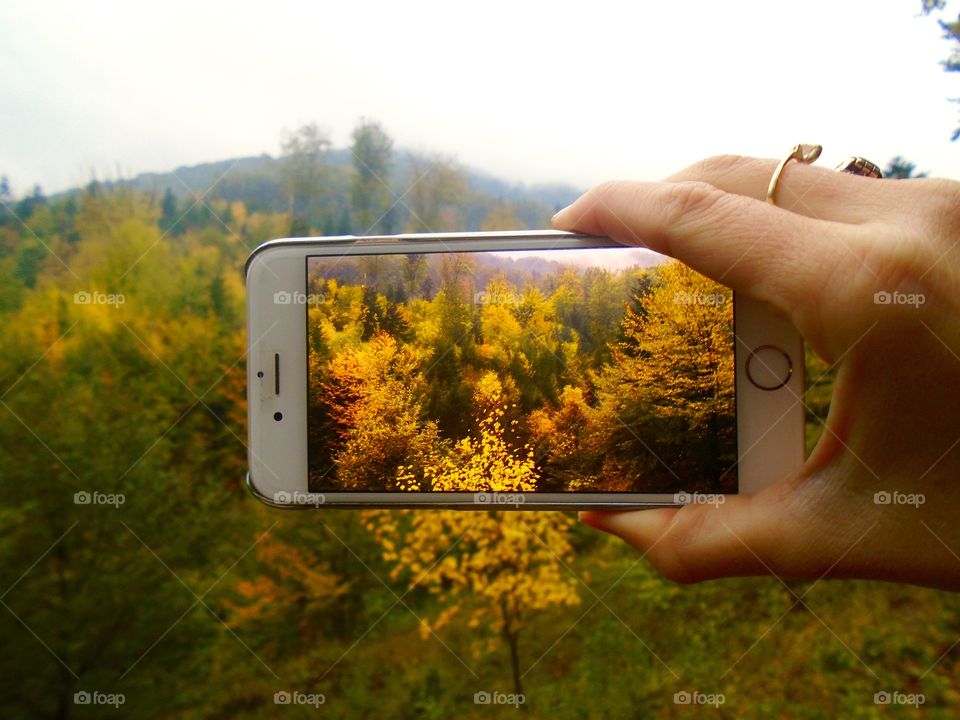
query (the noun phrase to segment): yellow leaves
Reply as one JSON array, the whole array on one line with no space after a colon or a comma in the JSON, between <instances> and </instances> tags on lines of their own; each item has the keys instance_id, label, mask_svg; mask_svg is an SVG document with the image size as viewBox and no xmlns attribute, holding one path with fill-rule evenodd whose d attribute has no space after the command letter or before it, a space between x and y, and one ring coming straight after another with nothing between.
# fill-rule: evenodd
<instances>
[{"instance_id":1,"label":"yellow leaves","mask_svg":"<svg viewBox=\"0 0 960 720\"><path fill-rule=\"evenodd\" d=\"M92 288L88 290L84 290L67 300L72 303L71 316L76 320L85 322L85 328L95 333L108 334L123 326L119 322L124 318L129 321L127 314L121 311L126 302L126 297L107 293L103 290L98 288ZM112 297L116 300L122 299L124 303L102 301ZM82 301L87 298L94 298L94 300L86 303ZM98 303L97 299L102 299Z\"/></svg>"},{"instance_id":2,"label":"yellow leaves","mask_svg":"<svg viewBox=\"0 0 960 720\"><path fill-rule=\"evenodd\" d=\"M396 540L403 549L398 555L385 551L384 556L397 562L391 577L405 573L435 594L444 607L434 619L420 628L424 636L443 627L458 613L467 612L466 624L472 628L484 627L496 635L508 620L512 627L519 628L528 611L579 604L578 583L563 566L572 556L569 534L574 520L562 513L522 513L510 512L470 513L451 511L432 511L409 514L410 523L402 537L391 538L385 548ZM384 525L378 529L393 533L398 529L384 518ZM380 543L387 539L380 533Z\"/></svg>"},{"instance_id":3,"label":"yellow leaves","mask_svg":"<svg viewBox=\"0 0 960 720\"><path fill-rule=\"evenodd\" d=\"M524 226L516 214L516 206L508 201L500 200L487 210L485 219L480 229L486 231L507 230L514 230Z\"/></svg>"},{"instance_id":4,"label":"yellow leaves","mask_svg":"<svg viewBox=\"0 0 960 720\"><path fill-rule=\"evenodd\" d=\"M504 363L508 363L513 355L519 351L521 340L524 330L507 305L492 303L484 305L481 311L481 328L483 336L490 343L492 350L491 356ZM487 295L494 297L491 290L486 290Z\"/></svg>"},{"instance_id":5,"label":"yellow leaves","mask_svg":"<svg viewBox=\"0 0 960 720\"><path fill-rule=\"evenodd\" d=\"M278 213L253 212L249 215L246 221L243 234L250 241L249 245L254 246L271 239L287 236L290 226L289 217Z\"/></svg>"},{"instance_id":6,"label":"yellow leaves","mask_svg":"<svg viewBox=\"0 0 960 720\"><path fill-rule=\"evenodd\" d=\"M441 446L436 423L421 420L421 407L417 398L421 395L424 379L419 370L421 359L415 351L386 333L379 333L363 344L338 353L325 365L311 364L311 394L326 406L340 440L333 458L337 466L338 481L344 488L417 490L421 489L417 469L427 464Z\"/></svg>"},{"instance_id":7,"label":"yellow leaves","mask_svg":"<svg viewBox=\"0 0 960 720\"><path fill-rule=\"evenodd\" d=\"M651 388L652 400L662 413L690 418L695 428L706 414L697 404L713 403L715 412L732 413L734 397L732 340L733 306L729 289L697 273L681 263L674 261L659 267L660 284L640 300L642 314L630 309L624 321L625 342L616 358L631 379Z\"/></svg>"},{"instance_id":8,"label":"yellow leaves","mask_svg":"<svg viewBox=\"0 0 960 720\"><path fill-rule=\"evenodd\" d=\"M485 407L493 406L500 401L502 394L502 385L496 373L491 371L486 371L474 387L474 398L478 406Z\"/></svg>"},{"instance_id":9,"label":"yellow leaves","mask_svg":"<svg viewBox=\"0 0 960 720\"><path fill-rule=\"evenodd\" d=\"M410 324L414 334L416 344L421 347L431 347L439 341L442 329L437 319L431 311L432 307L431 303L423 300L414 300L407 306L410 313Z\"/></svg>"},{"instance_id":10,"label":"yellow leaves","mask_svg":"<svg viewBox=\"0 0 960 720\"><path fill-rule=\"evenodd\" d=\"M497 634L506 622L503 613L506 607L513 627L519 627L526 611L579 603L579 595L559 559L569 560L573 552L568 537L573 520L562 513L470 513L442 510L427 512L370 511L364 515L366 525L382 544L384 560L395 563L390 575L395 580L405 575L434 594L444 607L435 618L419 628L424 638L443 627L459 612L468 612L467 623L472 628L485 627ZM487 420L479 439L464 438L455 448L456 460L435 469L434 484L446 482L448 487L472 487L481 482L491 483L488 477L524 477L524 470L497 473L496 464L532 469L532 463L517 458L495 433L503 431L494 412ZM481 391L491 398L496 398L496 378L489 377L481 383ZM485 467L489 475L480 473Z\"/></svg>"},{"instance_id":11,"label":"yellow leaves","mask_svg":"<svg viewBox=\"0 0 960 720\"><path fill-rule=\"evenodd\" d=\"M239 229L243 229L247 220L247 211L245 203L239 200L236 200L231 203L229 207L234 226Z\"/></svg>"},{"instance_id":12,"label":"yellow leaves","mask_svg":"<svg viewBox=\"0 0 960 720\"><path fill-rule=\"evenodd\" d=\"M413 466L400 465L397 469L395 477L395 483L397 490L405 492L414 492L422 490L421 485L415 475Z\"/></svg>"}]
</instances>

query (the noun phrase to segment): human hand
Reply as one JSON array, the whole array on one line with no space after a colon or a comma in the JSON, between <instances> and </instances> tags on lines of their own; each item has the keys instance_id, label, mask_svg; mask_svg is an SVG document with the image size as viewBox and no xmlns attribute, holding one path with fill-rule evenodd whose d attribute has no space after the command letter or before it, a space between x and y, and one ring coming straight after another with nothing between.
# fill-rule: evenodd
<instances>
[{"instance_id":1,"label":"human hand","mask_svg":"<svg viewBox=\"0 0 960 720\"><path fill-rule=\"evenodd\" d=\"M582 522L618 536L641 550L666 577L684 583L727 576L771 574L795 578L849 577L883 579L960 590L960 318L960 183L941 179L877 180L791 162L784 171L778 190L778 207L763 201L776 161L723 155L703 161L661 182L613 181L595 187L553 218L555 228L607 236L675 257L696 270L770 306L791 320L815 352L838 371L831 407L822 438L803 467L754 496L731 496L722 506L701 505L622 512L581 512ZM924 498L923 504L878 503L874 496L883 492ZM881 303L895 293L901 302Z\"/></svg>"}]
</instances>

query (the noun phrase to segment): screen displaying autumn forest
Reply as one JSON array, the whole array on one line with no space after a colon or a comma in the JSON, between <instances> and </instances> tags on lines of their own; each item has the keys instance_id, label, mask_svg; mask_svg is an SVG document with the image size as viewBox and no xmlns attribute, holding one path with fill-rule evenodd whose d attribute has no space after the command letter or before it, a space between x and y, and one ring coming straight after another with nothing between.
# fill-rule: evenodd
<instances>
[{"instance_id":1,"label":"screen displaying autumn forest","mask_svg":"<svg viewBox=\"0 0 960 720\"><path fill-rule=\"evenodd\" d=\"M663 256L638 247L320 257L308 258L306 295L308 363L309 490L313 491L552 492L737 492L733 299L730 290Z\"/></svg>"}]
</instances>

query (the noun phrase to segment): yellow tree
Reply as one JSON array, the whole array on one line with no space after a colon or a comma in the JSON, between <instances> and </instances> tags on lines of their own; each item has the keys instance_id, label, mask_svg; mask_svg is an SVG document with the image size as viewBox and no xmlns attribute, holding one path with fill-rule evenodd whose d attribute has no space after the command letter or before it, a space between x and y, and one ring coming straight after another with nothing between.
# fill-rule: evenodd
<instances>
[{"instance_id":1,"label":"yellow tree","mask_svg":"<svg viewBox=\"0 0 960 720\"><path fill-rule=\"evenodd\" d=\"M438 597L441 609L431 620L424 620L421 629L425 637L437 631L461 613L466 614L468 627L488 630L487 643L491 651L500 637L509 652L515 693L522 693L519 639L524 623L539 612L555 606L572 606L579 602L575 578L562 566L573 556L570 541L571 518L559 512L499 512L491 508L475 513L452 511L373 511L367 514L368 527L382 544L384 560L393 564L392 578L406 578L410 589L422 584ZM503 416L506 409L501 382L495 373L485 373L477 383L474 397L479 416L478 434L462 439L451 453L424 469L424 482L429 482L433 490L484 493L491 499L498 493L518 494L535 491L538 475L530 448L516 449L506 441ZM402 469L397 484L416 491L422 487L407 469ZM523 496L510 498L519 503Z\"/></svg>"},{"instance_id":2,"label":"yellow tree","mask_svg":"<svg viewBox=\"0 0 960 720\"><path fill-rule=\"evenodd\" d=\"M338 429L340 443L332 458L337 468L337 480L343 489L390 490L384 483L396 475L398 466L421 467L428 464L438 442L436 422L421 420L422 410L418 399L422 394L423 378L418 369L424 357L385 333L379 333L360 347L347 349L335 356L328 365L318 391L329 408L330 417Z\"/></svg>"},{"instance_id":3,"label":"yellow tree","mask_svg":"<svg viewBox=\"0 0 960 720\"><path fill-rule=\"evenodd\" d=\"M538 288L529 286L519 293L502 272L490 278L484 291L475 295L480 305L479 322L483 343L478 349L481 359L492 362L494 367L513 380L519 388L522 410L527 411L557 397L560 376L567 371L566 363L571 353L575 354L576 336L557 322L553 300L544 296ZM572 340L565 342L565 336L569 336Z\"/></svg>"},{"instance_id":4,"label":"yellow tree","mask_svg":"<svg viewBox=\"0 0 960 720\"><path fill-rule=\"evenodd\" d=\"M516 206L512 203L501 199L493 203L487 208L486 215L481 227L482 231L516 230L525 226L517 215Z\"/></svg>"}]
</instances>

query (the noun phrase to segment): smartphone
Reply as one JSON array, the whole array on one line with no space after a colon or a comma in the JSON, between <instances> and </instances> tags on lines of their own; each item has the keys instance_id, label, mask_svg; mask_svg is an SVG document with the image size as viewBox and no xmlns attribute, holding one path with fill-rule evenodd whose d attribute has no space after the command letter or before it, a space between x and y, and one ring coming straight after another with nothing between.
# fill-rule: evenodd
<instances>
[{"instance_id":1,"label":"smartphone","mask_svg":"<svg viewBox=\"0 0 960 720\"><path fill-rule=\"evenodd\" d=\"M754 493L798 468L804 460L803 341L788 320L665 256L606 238L554 231L280 239L255 249L245 267L248 301L248 487L261 501L276 507L523 509L625 508L723 501L728 494Z\"/></svg>"}]
</instances>

